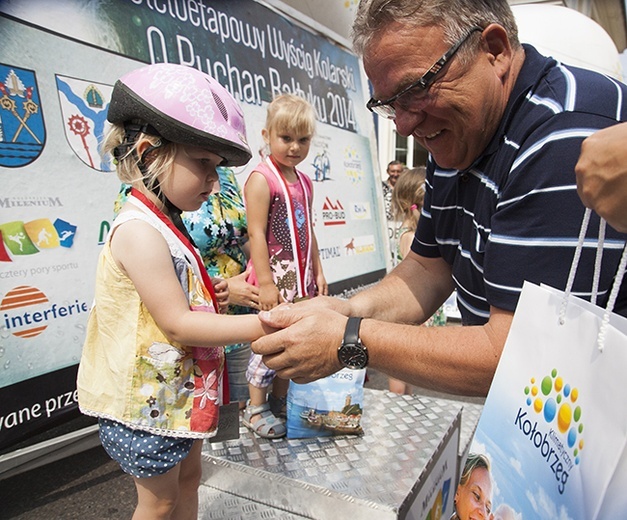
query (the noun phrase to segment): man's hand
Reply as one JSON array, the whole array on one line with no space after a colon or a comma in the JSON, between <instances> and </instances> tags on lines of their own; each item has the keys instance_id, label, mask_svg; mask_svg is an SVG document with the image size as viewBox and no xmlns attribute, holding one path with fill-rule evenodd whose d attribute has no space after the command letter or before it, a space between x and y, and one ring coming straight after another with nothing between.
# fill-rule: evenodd
<instances>
[{"instance_id":1,"label":"man's hand","mask_svg":"<svg viewBox=\"0 0 627 520\"><path fill-rule=\"evenodd\" d=\"M585 206L591 208L608 222L612 227L621 232L627 233L627 123L622 123L598 131L583 141L581 154L575 169L577 177L577 191Z\"/></svg>"},{"instance_id":2,"label":"man's hand","mask_svg":"<svg viewBox=\"0 0 627 520\"><path fill-rule=\"evenodd\" d=\"M346 316L332 310L327 306L334 306L334 302L330 301L325 302L319 297L301 303L281 305L270 311L260 313L259 318L264 324L281 330L266 336L252 343L253 351L263 356L263 362L270 368L276 371L279 377L293 380L297 383L302 384L333 374L342 368L337 357L337 350L341 343L347 320ZM324 300L334 300L332 297Z\"/></svg>"}]
</instances>

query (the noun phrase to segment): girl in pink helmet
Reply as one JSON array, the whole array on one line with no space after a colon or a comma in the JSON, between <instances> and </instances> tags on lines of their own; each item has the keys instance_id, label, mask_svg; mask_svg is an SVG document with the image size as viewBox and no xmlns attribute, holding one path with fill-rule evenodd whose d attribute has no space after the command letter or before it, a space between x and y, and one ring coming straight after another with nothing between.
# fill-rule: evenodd
<instances>
[{"instance_id":1,"label":"girl in pink helmet","mask_svg":"<svg viewBox=\"0 0 627 520\"><path fill-rule=\"evenodd\" d=\"M120 180L132 185L132 191L114 222L98 261L95 294L78 374L78 399L81 412L99 418L101 443L107 452L134 480L139 498L133 519L197 518L202 440L216 435L219 404L228 400L223 382L224 354L222 345L252 341L268 331L254 315L219 315L219 299L190 236L181 222L180 211L196 211L219 186L216 166L243 166L251 157L245 134L243 115L232 96L212 78L190 67L168 64L145 66L122 77L115 85L107 117L113 125L104 142L104 150L113 154Z\"/></svg>"}]
</instances>

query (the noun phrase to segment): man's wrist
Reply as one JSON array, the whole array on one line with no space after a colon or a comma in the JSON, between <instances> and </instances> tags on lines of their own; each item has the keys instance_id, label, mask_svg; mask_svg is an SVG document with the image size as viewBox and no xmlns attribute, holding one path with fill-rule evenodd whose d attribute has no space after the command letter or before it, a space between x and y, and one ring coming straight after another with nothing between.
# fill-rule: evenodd
<instances>
[{"instance_id":1,"label":"man's wrist","mask_svg":"<svg viewBox=\"0 0 627 520\"><path fill-rule=\"evenodd\" d=\"M338 360L342 366L351 369L362 369L366 367L368 363L368 350L362 342L359 335L362 317L349 317L346 324L343 340L337 351Z\"/></svg>"}]
</instances>

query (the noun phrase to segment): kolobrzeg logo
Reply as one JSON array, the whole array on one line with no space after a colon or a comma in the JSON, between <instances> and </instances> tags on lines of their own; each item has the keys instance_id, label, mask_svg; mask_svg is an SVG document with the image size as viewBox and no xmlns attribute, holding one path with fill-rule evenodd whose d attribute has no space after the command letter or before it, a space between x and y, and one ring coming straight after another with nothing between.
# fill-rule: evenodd
<instances>
[{"instance_id":1,"label":"kolobrzeg logo","mask_svg":"<svg viewBox=\"0 0 627 520\"><path fill-rule=\"evenodd\" d=\"M578 403L579 391L560 376L557 369L553 369L550 374L540 378L531 377L528 385L524 387L525 405L519 409L514 423L539 452L557 481L560 495L564 492L570 472L580 463L581 452L584 446L583 434L582 409Z\"/></svg>"}]
</instances>

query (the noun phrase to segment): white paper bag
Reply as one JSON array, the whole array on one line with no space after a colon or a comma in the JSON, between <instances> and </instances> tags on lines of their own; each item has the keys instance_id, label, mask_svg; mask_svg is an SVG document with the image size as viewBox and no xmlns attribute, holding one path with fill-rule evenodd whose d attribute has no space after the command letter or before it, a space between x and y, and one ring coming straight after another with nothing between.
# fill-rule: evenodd
<instances>
[{"instance_id":1,"label":"white paper bag","mask_svg":"<svg viewBox=\"0 0 627 520\"><path fill-rule=\"evenodd\" d=\"M627 518L627 408L625 404L627 373L627 319L580 299L548 287L525 283L505 346L470 449L470 453L484 453L491 462L493 485L492 511L502 504L508 504L522 519L539 518L579 519L583 520Z\"/></svg>"}]
</instances>

